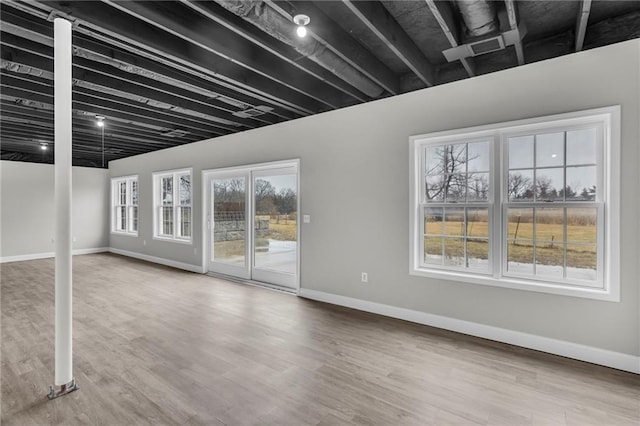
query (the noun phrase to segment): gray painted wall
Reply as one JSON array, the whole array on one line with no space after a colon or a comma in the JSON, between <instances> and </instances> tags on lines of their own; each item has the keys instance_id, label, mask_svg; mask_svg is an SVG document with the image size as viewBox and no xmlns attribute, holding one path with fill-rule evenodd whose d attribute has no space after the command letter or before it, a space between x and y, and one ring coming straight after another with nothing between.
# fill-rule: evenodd
<instances>
[{"instance_id":1,"label":"gray painted wall","mask_svg":"<svg viewBox=\"0 0 640 426\"><path fill-rule=\"evenodd\" d=\"M0 257L7 257L51 253L55 250L52 240L55 234L54 198L54 166L50 165L7 161L0 161L1 189L1 236ZM77 167L72 168L73 181L73 236L77 239L73 244L73 249L87 249L109 247L109 174L108 170Z\"/></svg>"},{"instance_id":2,"label":"gray painted wall","mask_svg":"<svg viewBox=\"0 0 640 426\"><path fill-rule=\"evenodd\" d=\"M201 265L202 235L201 170L292 158L301 158L301 214L311 214L312 222L301 226L301 287L435 314L634 355L640 355L638 271L639 163L640 41L634 40L369 103L268 127L111 162L111 177L140 174L140 237L111 236L111 247L196 265ZM622 108L622 174L621 303L614 303L409 276L409 136L432 132L620 104ZM194 239L193 246L152 240L152 172L193 166L194 178ZM369 284L360 283L360 272L369 272Z\"/></svg>"}]
</instances>

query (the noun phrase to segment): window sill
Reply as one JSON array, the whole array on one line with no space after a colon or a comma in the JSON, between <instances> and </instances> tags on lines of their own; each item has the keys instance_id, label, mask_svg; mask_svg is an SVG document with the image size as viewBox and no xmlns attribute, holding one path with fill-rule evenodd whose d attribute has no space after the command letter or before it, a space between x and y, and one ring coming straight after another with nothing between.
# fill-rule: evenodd
<instances>
[{"instance_id":1,"label":"window sill","mask_svg":"<svg viewBox=\"0 0 640 426\"><path fill-rule=\"evenodd\" d=\"M154 241L155 240L167 242L177 243L185 245L192 245L192 240L183 240L170 237L153 236Z\"/></svg>"},{"instance_id":2,"label":"window sill","mask_svg":"<svg viewBox=\"0 0 640 426\"><path fill-rule=\"evenodd\" d=\"M581 287L561 284L554 284L542 281L535 281L521 280L509 277L496 278L492 276L486 276L449 271L440 271L422 268L410 269L410 275L467 283L478 284L496 287L528 291L551 294L607 301L616 302L620 301L619 294L615 294L609 289Z\"/></svg>"},{"instance_id":3,"label":"window sill","mask_svg":"<svg viewBox=\"0 0 640 426\"><path fill-rule=\"evenodd\" d=\"M118 231L111 231L111 234L116 235L126 236L131 237L138 237L139 235L138 233Z\"/></svg>"}]
</instances>

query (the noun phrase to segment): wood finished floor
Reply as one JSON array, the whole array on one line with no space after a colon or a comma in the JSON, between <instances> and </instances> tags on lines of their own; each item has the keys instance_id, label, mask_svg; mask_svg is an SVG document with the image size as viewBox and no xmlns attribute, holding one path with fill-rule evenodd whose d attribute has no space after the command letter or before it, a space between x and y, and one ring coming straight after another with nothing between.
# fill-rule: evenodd
<instances>
[{"instance_id":1,"label":"wood finished floor","mask_svg":"<svg viewBox=\"0 0 640 426\"><path fill-rule=\"evenodd\" d=\"M2 348L1 371L1 425L64 424L136 425L140 424L213 425L446 425L450 424L555 425L640 425L640 376L419 325L311 301L268 290L228 282L110 254L75 256L74 313L75 374L81 390L50 402L45 397L53 377L53 259L3 264L1 270Z\"/></svg>"}]
</instances>

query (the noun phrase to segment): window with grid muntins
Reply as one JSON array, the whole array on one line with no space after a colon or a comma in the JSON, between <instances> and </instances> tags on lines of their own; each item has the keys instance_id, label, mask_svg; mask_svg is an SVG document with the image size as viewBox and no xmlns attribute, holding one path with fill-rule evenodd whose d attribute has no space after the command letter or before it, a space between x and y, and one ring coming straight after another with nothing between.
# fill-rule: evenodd
<instances>
[{"instance_id":1,"label":"window with grid muntins","mask_svg":"<svg viewBox=\"0 0 640 426\"><path fill-rule=\"evenodd\" d=\"M191 200L192 196L191 177L191 170L179 170L181 171L163 172L154 174L154 193L156 209L155 219L156 223L155 228L154 237L161 239L166 239L184 242L190 242L192 237L192 215Z\"/></svg>"},{"instance_id":2,"label":"window with grid muntins","mask_svg":"<svg viewBox=\"0 0 640 426\"><path fill-rule=\"evenodd\" d=\"M137 176L125 177L112 179L112 227L111 231L115 233L138 236L138 183Z\"/></svg>"},{"instance_id":3,"label":"window with grid muntins","mask_svg":"<svg viewBox=\"0 0 640 426\"><path fill-rule=\"evenodd\" d=\"M411 273L521 289L614 300L618 297L617 237L620 232L615 218L619 213L619 177L611 171L619 167L619 107L607 108L411 137L411 220L413 229L411 240Z\"/></svg>"}]
</instances>

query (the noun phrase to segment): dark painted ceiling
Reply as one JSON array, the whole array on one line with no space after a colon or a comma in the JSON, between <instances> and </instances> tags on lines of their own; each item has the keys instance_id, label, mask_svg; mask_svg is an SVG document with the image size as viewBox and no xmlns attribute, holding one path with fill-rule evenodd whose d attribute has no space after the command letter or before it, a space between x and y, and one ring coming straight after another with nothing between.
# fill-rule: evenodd
<instances>
[{"instance_id":1,"label":"dark painted ceiling","mask_svg":"<svg viewBox=\"0 0 640 426\"><path fill-rule=\"evenodd\" d=\"M104 167L111 160L267 125L563 55L640 36L640 1L312 1L125 1L31 1L1 0L0 143L2 159L53 163L53 19L59 15L74 22L73 93L73 165ZM292 16L302 12L311 18L306 39L296 37ZM96 116L105 116L104 150L101 129L96 126ZM458 46L457 55L448 50Z\"/></svg>"}]
</instances>

